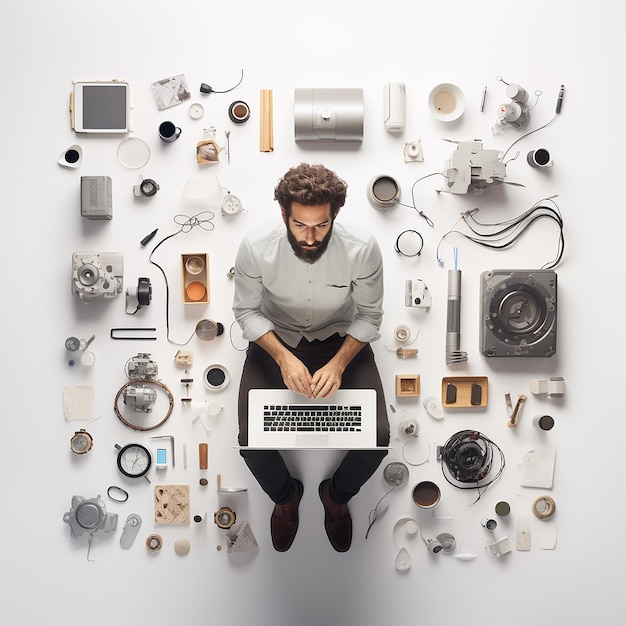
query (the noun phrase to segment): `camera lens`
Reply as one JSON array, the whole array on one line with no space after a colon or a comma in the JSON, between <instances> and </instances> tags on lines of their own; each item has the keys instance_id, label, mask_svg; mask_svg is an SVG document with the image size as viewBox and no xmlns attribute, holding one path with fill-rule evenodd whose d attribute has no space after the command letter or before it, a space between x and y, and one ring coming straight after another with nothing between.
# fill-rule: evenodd
<instances>
[{"instance_id":1,"label":"camera lens","mask_svg":"<svg viewBox=\"0 0 626 626\"><path fill-rule=\"evenodd\" d=\"M73 164L77 163L80 158L80 155L78 151L74 149L70 149L66 151L65 155L65 159L68 163Z\"/></svg>"},{"instance_id":2,"label":"camera lens","mask_svg":"<svg viewBox=\"0 0 626 626\"><path fill-rule=\"evenodd\" d=\"M96 267L90 264L84 264L78 272L78 277L81 283L86 286L93 286L97 282L99 277L99 273Z\"/></svg>"}]
</instances>

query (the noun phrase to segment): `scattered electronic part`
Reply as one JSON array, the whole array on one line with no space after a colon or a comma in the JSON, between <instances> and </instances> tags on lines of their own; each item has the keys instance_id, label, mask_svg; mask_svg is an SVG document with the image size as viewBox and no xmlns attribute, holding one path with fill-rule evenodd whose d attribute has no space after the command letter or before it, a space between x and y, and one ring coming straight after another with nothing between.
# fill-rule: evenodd
<instances>
[{"instance_id":1,"label":"scattered electronic part","mask_svg":"<svg viewBox=\"0 0 626 626\"><path fill-rule=\"evenodd\" d=\"M140 246L144 247L153 239L158 231L158 228L152 231L148 234L140 241Z\"/></svg>"},{"instance_id":2,"label":"scattered electronic part","mask_svg":"<svg viewBox=\"0 0 626 626\"><path fill-rule=\"evenodd\" d=\"M65 348L70 352L86 350L95 338L95 335L93 335L87 340L83 339L79 339L73 336L68 337L65 342Z\"/></svg>"},{"instance_id":3,"label":"scattered electronic part","mask_svg":"<svg viewBox=\"0 0 626 626\"><path fill-rule=\"evenodd\" d=\"M161 550L163 545L163 541L161 536L157 534L150 534L146 539L146 548L151 552L155 552Z\"/></svg>"},{"instance_id":4,"label":"scattered electronic part","mask_svg":"<svg viewBox=\"0 0 626 626\"><path fill-rule=\"evenodd\" d=\"M126 313L133 315L137 313L142 307L150 305L152 298L152 287L150 279L146 277L139 277L138 280L137 287L133 288L127 288L126 293ZM129 305L131 309L134 306L134 310L129 310Z\"/></svg>"},{"instance_id":5,"label":"scattered electronic part","mask_svg":"<svg viewBox=\"0 0 626 626\"><path fill-rule=\"evenodd\" d=\"M159 184L155 180L148 178L143 179L141 183L133 186L133 196L140 198L144 197L146 198L150 198L156 195L160 188Z\"/></svg>"},{"instance_id":6,"label":"scattered electronic part","mask_svg":"<svg viewBox=\"0 0 626 626\"><path fill-rule=\"evenodd\" d=\"M523 407L527 399L527 396L523 394L519 394L516 401L515 406L512 406L511 401L511 397L509 393L506 393L505 396L509 418L507 425L509 428L513 428L517 427L519 418L521 414Z\"/></svg>"},{"instance_id":7,"label":"scattered electronic part","mask_svg":"<svg viewBox=\"0 0 626 626\"><path fill-rule=\"evenodd\" d=\"M71 451L77 454L84 454L88 452L92 449L93 445L93 438L85 429L81 429L75 432L70 441L70 445Z\"/></svg>"},{"instance_id":8,"label":"scattered electronic part","mask_svg":"<svg viewBox=\"0 0 626 626\"><path fill-rule=\"evenodd\" d=\"M193 378L182 378L180 382L185 388L186 397L181 397L181 402L185 404L186 403L191 403L192 399L189 395L189 390L190 386L193 382Z\"/></svg>"},{"instance_id":9,"label":"scattered electronic part","mask_svg":"<svg viewBox=\"0 0 626 626\"><path fill-rule=\"evenodd\" d=\"M222 487L221 475L219 473L216 475L217 489L218 493L231 493L229 494L238 493L242 493L247 491L247 488L243 487Z\"/></svg>"},{"instance_id":10,"label":"scattered electronic part","mask_svg":"<svg viewBox=\"0 0 626 626\"><path fill-rule=\"evenodd\" d=\"M412 419L403 420L398 427L398 431L401 436L408 438L414 438L418 436L419 432L419 424L416 419Z\"/></svg>"},{"instance_id":11,"label":"scattered electronic part","mask_svg":"<svg viewBox=\"0 0 626 626\"><path fill-rule=\"evenodd\" d=\"M484 357L552 357L556 352L557 326L557 274L551 270L495 270L481 273L480 349Z\"/></svg>"},{"instance_id":12,"label":"scattered electronic part","mask_svg":"<svg viewBox=\"0 0 626 626\"><path fill-rule=\"evenodd\" d=\"M364 116L364 105L363 88L295 88L294 93L294 133L296 142L316 142L320 141L353 142L362 142L363 138Z\"/></svg>"},{"instance_id":13,"label":"scattered electronic part","mask_svg":"<svg viewBox=\"0 0 626 626\"><path fill-rule=\"evenodd\" d=\"M158 380L136 379L131 379L120 388L116 395L114 403L114 410L120 421L130 428L139 431L144 431L153 430L164 424L171 415L174 405L174 398L172 393L168 387L162 382ZM159 390L162 390L167 395L168 401L168 407L165 411L165 414L159 422L154 424L139 424L129 420L120 409L119 402L120 398L123 398L124 405L131 407L134 412L146 414L151 413L157 400Z\"/></svg>"},{"instance_id":14,"label":"scattered electronic part","mask_svg":"<svg viewBox=\"0 0 626 626\"><path fill-rule=\"evenodd\" d=\"M448 273L447 316L446 343L446 364L448 365L465 362L468 360L467 352L460 350L460 341L461 335L460 331L461 319L461 270L455 269L450 269Z\"/></svg>"},{"instance_id":15,"label":"scattered electronic part","mask_svg":"<svg viewBox=\"0 0 626 626\"><path fill-rule=\"evenodd\" d=\"M432 304L432 299L427 284L421 279L405 280L405 307L416 307L428 310Z\"/></svg>"},{"instance_id":16,"label":"scattered electronic part","mask_svg":"<svg viewBox=\"0 0 626 626\"><path fill-rule=\"evenodd\" d=\"M456 545L456 538L450 533L444 532L437 535L436 539L442 547L442 552L445 554L449 554L455 551Z\"/></svg>"},{"instance_id":17,"label":"scattered electronic part","mask_svg":"<svg viewBox=\"0 0 626 626\"><path fill-rule=\"evenodd\" d=\"M236 196L229 193L224 198L222 202L221 209L222 215L230 216L235 215L239 213L243 210L243 205L240 199Z\"/></svg>"},{"instance_id":18,"label":"scattered electronic part","mask_svg":"<svg viewBox=\"0 0 626 626\"><path fill-rule=\"evenodd\" d=\"M104 253L74 252L72 260L72 295L88 304L95 299L109 299L116 298L122 290L123 284L123 255L119 253Z\"/></svg>"},{"instance_id":19,"label":"scattered electronic part","mask_svg":"<svg viewBox=\"0 0 626 626\"><path fill-rule=\"evenodd\" d=\"M509 539L506 536L494 542L488 542L487 545L490 554L497 557L500 557L506 554L508 554L512 551Z\"/></svg>"},{"instance_id":20,"label":"scattered electronic part","mask_svg":"<svg viewBox=\"0 0 626 626\"><path fill-rule=\"evenodd\" d=\"M217 526L222 529L229 529L235 524L236 520L236 515L234 511L228 507L221 507L214 515L214 521Z\"/></svg>"},{"instance_id":21,"label":"scattered electronic part","mask_svg":"<svg viewBox=\"0 0 626 626\"><path fill-rule=\"evenodd\" d=\"M156 460L155 469L167 469L168 465L167 458L167 449L163 448L157 448Z\"/></svg>"},{"instance_id":22,"label":"scattered electronic part","mask_svg":"<svg viewBox=\"0 0 626 626\"><path fill-rule=\"evenodd\" d=\"M126 374L129 379L155 380L158 375L158 365L151 357L151 353L138 353L137 355L129 359L126 364L125 369Z\"/></svg>"},{"instance_id":23,"label":"scattered electronic part","mask_svg":"<svg viewBox=\"0 0 626 626\"><path fill-rule=\"evenodd\" d=\"M407 465L398 461L387 463L383 471L383 479L388 485L395 488L402 486L408 482L409 472Z\"/></svg>"},{"instance_id":24,"label":"scattered electronic part","mask_svg":"<svg viewBox=\"0 0 626 626\"><path fill-rule=\"evenodd\" d=\"M480 489L479 497L489 485L496 481L500 476L504 467L505 460L502 451L496 444L483 434L477 431L469 430L464 430L456 433L449 438L443 446L438 449L438 455L442 463L442 471L447 481L454 486L461 489ZM499 467L494 466L494 452L499 454Z\"/></svg>"},{"instance_id":25,"label":"scattered electronic part","mask_svg":"<svg viewBox=\"0 0 626 626\"><path fill-rule=\"evenodd\" d=\"M446 180L446 186L438 191L456 194L465 194L469 192L480 193L489 187L503 183L506 176L506 164L500 160L500 152L496 150L485 150L481 140L463 142L451 142L458 144L456 149L444 165L443 174Z\"/></svg>"},{"instance_id":26,"label":"scattered electronic part","mask_svg":"<svg viewBox=\"0 0 626 626\"><path fill-rule=\"evenodd\" d=\"M216 90L210 85L206 83L201 83L200 90L201 93L208 95L212 93L227 93L233 90L241 84L243 80L244 75L244 71L242 67L241 71L241 75L239 80L236 84L229 88L225 90Z\"/></svg>"},{"instance_id":27,"label":"scattered electronic part","mask_svg":"<svg viewBox=\"0 0 626 626\"><path fill-rule=\"evenodd\" d=\"M95 362L95 354L87 349L96 337L93 334L88 340L80 339L74 336L68 337L65 342L65 347L68 352L81 352L80 359L81 364L88 367L92 366ZM71 366L75 365L75 361L72 357L67 363Z\"/></svg>"},{"instance_id":28,"label":"scattered electronic part","mask_svg":"<svg viewBox=\"0 0 626 626\"><path fill-rule=\"evenodd\" d=\"M70 526L70 536L75 539L79 539L84 535L88 536L89 547L87 555L88 561L92 541L94 536L99 533L113 533L117 528L118 514L107 513L106 508L104 503L99 495L93 498L85 498L82 496L76 495L72 497L70 511L66 512L63 517L63 521Z\"/></svg>"},{"instance_id":29,"label":"scattered electronic part","mask_svg":"<svg viewBox=\"0 0 626 626\"><path fill-rule=\"evenodd\" d=\"M531 393L535 395L545 395L548 397L562 397L565 393L565 382L563 377L552 377L549 379L534 379L530 381L529 385Z\"/></svg>"},{"instance_id":30,"label":"scattered electronic part","mask_svg":"<svg viewBox=\"0 0 626 626\"><path fill-rule=\"evenodd\" d=\"M108 176L81 176L81 216L91 220L113 220L112 205L112 179Z\"/></svg>"},{"instance_id":31,"label":"scattered electronic part","mask_svg":"<svg viewBox=\"0 0 626 626\"><path fill-rule=\"evenodd\" d=\"M124 524L120 540L120 544L123 549L128 549L132 546L142 524L142 518L136 514L129 514Z\"/></svg>"},{"instance_id":32,"label":"scattered electronic part","mask_svg":"<svg viewBox=\"0 0 626 626\"><path fill-rule=\"evenodd\" d=\"M117 465L120 472L125 476L132 478L137 478L144 477L150 482L146 475L152 464L152 456L150 450L141 444L137 443L131 443L121 447L118 443L114 446L118 450L117 461Z\"/></svg>"},{"instance_id":33,"label":"scattered electronic part","mask_svg":"<svg viewBox=\"0 0 626 626\"><path fill-rule=\"evenodd\" d=\"M127 385L122 394L124 405L131 407L133 411L141 413L151 413L157 400L157 390L145 384L141 381L134 381L132 385Z\"/></svg>"},{"instance_id":34,"label":"scattered electronic part","mask_svg":"<svg viewBox=\"0 0 626 626\"><path fill-rule=\"evenodd\" d=\"M383 91L383 120L385 129L389 132L402 132L406 125L406 85L401 82L392 82L384 84Z\"/></svg>"},{"instance_id":35,"label":"scattered electronic part","mask_svg":"<svg viewBox=\"0 0 626 626\"><path fill-rule=\"evenodd\" d=\"M530 120L530 108L528 104L529 96L528 91L518 84L512 83L507 85L505 92L510 101L502 104L498 107L496 122L492 128L492 134L497 135L508 125L518 128L522 128L528 124ZM501 76L497 78L502 82Z\"/></svg>"},{"instance_id":36,"label":"scattered electronic part","mask_svg":"<svg viewBox=\"0 0 626 626\"><path fill-rule=\"evenodd\" d=\"M403 153L405 162L424 162L423 148L422 150L421 138L416 140L410 141L405 142Z\"/></svg>"},{"instance_id":37,"label":"scattered electronic part","mask_svg":"<svg viewBox=\"0 0 626 626\"><path fill-rule=\"evenodd\" d=\"M174 356L174 361L177 366L184 367L191 367L193 364L193 353L188 351L178 350L177 351Z\"/></svg>"},{"instance_id":38,"label":"scattered electronic part","mask_svg":"<svg viewBox=\"0 0 626 626\"><path fill-rule=\"evenodd\" d=\"M398 347L395 351L397 357L403 359L414 357L418 356L418 349L413 349L402 347Z\"/></svg>"},{"instance_id":39,"label":"scattered electronic part","mask_svg":"<svg viewBox=\"0 0 626 626\"><path fill-rule=\"evenodd\" d=\"M83 153L80 145L74 144L61 153L58 158L58 162L62 167L71 168L73 169L78 168L81 162Z\"/></svg>"},{"instance_id":40,"label":"scattered electronic part","mask_svg":"<svg viewBox=\"0 0 626 626\"><path fill-rule=\"evenodd\" d=\"M558 95L555 109L555 113L558 114L561 112L562 104L563 101L565 88L563 84L561 84Z\"/></svg>"}]
</instances>

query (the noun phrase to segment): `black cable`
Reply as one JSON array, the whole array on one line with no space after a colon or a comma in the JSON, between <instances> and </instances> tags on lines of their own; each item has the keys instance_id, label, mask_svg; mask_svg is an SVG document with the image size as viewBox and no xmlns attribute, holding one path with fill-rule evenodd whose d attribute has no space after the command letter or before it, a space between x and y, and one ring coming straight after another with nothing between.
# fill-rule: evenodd
<instances>
[{"instance_id":1,"label":"black cable","mask_svg":"<svg viewBox=\"0 0 626 626\"><path fill-rule=\"evenodd\" d=\"M530 135L535 133L543 129L544 129L550 125L556 120L557 116L555 115L551 120L539 127L522 135L513 142L502 155L499 160L502 162L506 156L507 153L519 142Z\"/></svg>"},{"instance_id":2,"label":"black cable","mask_svg":"<svg viewBox=\"0 0 626 626\"><path fill-rule=\"evenodd\" d=\"M435 173L428 174L417 179L413 184L411 188L411 195L412 205L402 203L398 201L398 205L403 206L414 209L427 223L429 226L434 227L434 223L422 210L418 209L415 199L415 187L417 183L429 177L440 175L446 177L442 172L433 172Z\"/></svg>"},{"instance_id":3,"label":"black cable","mask_svg":"<svg viewBox=\"0 0 626 626\"><path fill-rule=\"evenodd\" d=\"M479 500L490 485L497 481L505 468L505 458L501 448L486 436L478 431L466 430L457 433L448 439L441 450L442 472L447 482L459 489L478 489L478 495L473 504ZM494 450L499 454L500 465L493 476L488 478L492 471L493 454ZM483 459L472 455L477 450L484 450ZM447 468L449 475L445 472Z\"/></svg>"},{"instance_id":4,"label":"black cable","mask_svg":"<svg viewBox=\"0 0 626 626\"><path fill-rule=\"evenodd\" d=\"M474 216L480 209L475 209L462 213L458 221L463 220L467 227L475 236L470 235L454 228L443 235L437 247L436 253L438 262L442 264L439 254L440 247L447 235L456 234L486 248L497 250L505 249L511 246L521 238L536 220L547 218L557 223L559 230L556 258L543 265L540 269L554 269L562 259L565 247L564 230L564 221L557 205L552 197L542 199L525 212L509 220L492 223L481 223ZM474 225L482 228L477 229Z\"/></svg>"},{"instance_id":5,"label":"black cable","mask_svg":"<svg viewBox=\"0 0 626 626\"><path fill-rule=\"evenodd\" d=\"M205 83L202 83L200 89L201 93L207 93L205 94L216 93L227 93L233 90L241 84L243 80L244 72L243 67L241 70L241 75L240 79L238 83L232 87L228 89L219 91L215 90L209 85Z\"/></svg>"}]
</instances>

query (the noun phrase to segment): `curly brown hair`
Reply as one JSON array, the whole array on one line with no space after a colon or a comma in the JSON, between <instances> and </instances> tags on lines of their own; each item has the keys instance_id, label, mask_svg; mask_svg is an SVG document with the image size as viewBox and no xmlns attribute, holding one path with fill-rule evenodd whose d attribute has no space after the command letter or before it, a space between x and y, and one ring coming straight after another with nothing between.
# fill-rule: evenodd
<instances>
[{"instance_id":1,"label":"curly brown hair","mask_svg":"<svg viewBox=\"0 0 626 626\"><path fill-rule=\"evenodd\" d=\"M275 187L274 197L289 218L291 211L291 205L294 201L306 206L311 206L330 203L331 213L333 220L345 202L347 193L347 183L336 175L337 174L322 165L302 163L300 165L291 167Z\"/></svg>"}]
</instances>

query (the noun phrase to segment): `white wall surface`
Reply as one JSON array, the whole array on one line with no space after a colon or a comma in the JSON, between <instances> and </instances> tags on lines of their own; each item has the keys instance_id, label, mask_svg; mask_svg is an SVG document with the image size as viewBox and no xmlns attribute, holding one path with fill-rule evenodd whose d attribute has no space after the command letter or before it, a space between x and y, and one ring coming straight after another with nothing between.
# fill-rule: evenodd
<instances>
[{"instance_id":1,"label":"white wall surface","mask_svg":"<svg viewBox=\"0 0 626 626\"><path fill-rule=\"evenodd\" d=\"M608 0L583 5L567 2L386 2L382 3L204 2L36 1L2 8L3 232L3 444L1 617L4 624L83 623L92 626L141 623L271 624L294 626L394 623L482 624L625 623L619 572L623 564L621 313L623 306L622 274L621 125L624 5ZM277 554L269 537L270 504L235 451L237 382L243 358L224 335L210 344L193 339L192 396L197 403L219 398L225 415L212 421L210 437L180 404L184 391L173 358L178 347L165 338L165 282L138 241L156 227L158 240L178 229L173 216L190 212L181 195L187 179L218 180L244 201L245 213L226 219L216 210L211 233L197 229L163 244L156 255L170 277L171 338L186 341L201 316L231 325L232 282L226 277L242 234L278 214L272 188L287 168L301 161L323 162L349 181L349 199L339 219L360 222L376 233L385 254L386 316L375 350L385 385L395 446L387 460L402 460L398 423L409 416L419 420L422 451L464 428L479 429L499 444L507 458L504 474L479 500L448 485L436 460L411 468L409 484L386 498L389 508L364 540L369 512L386 490L381 468L351 503L356 536L348 554L335 554L325 537L316 486L336 463L337 453L307 452L287 457L305 484L300 531L290 552ZM539 200L555 194L565 222L565 255L559 267L558 351L555 358L486 360L478 351L478 280L482 270L536 268L554 258L557 232L552 222L540 221L511 249L491 252L458 237L442 244L443 269L436 261L436 246L464 210L478 206L484 222L511 219ZM176 399L172 418L154 434L175 435L177 464L151 481L191 485L191 513L208 513L204 525L155 527L151 488L145 481L125 482L115 466L114 444L136 441L155 447L148 433L135 433L119 422L112 409L114 395L125 381L124 362L141 350L151 352ZM385 172L399 179L403 202L411 204L411 187L418 178L441 170L454 145L442 140L483 139L486 148L504 150L523 133L510 127L495 138L490 131L506 88L497 77L542 92L527 131L551 120L560 83L566 88L562 112L554 124L516 144L521 156L508 164L507 179L525 187L502 186L479 196L437 195L442 177L430 177L415 185L415 201L435 223L433 230L410 208L398 207L384 214L370 207L364 194L370 178ZM73 80L127 79L131 86L133 134L152 146L151 162L139 173L123 170L115 157L120 138L76 137L69 125L68 100ZM358 149L297 146L293 137L293 90L297 87L361 87L365 97L365 138ZM126 287L149 275L154 287L153 302L133 318L124 314L124 298L86 308L70 295L71 254L81 249L124 253ZM556 449L555 485L557 549L542 550L536 539L542 529L529 507L543 490L520 487L517 463L526 450L542 442L530 424L533 414L551 412L557 424L543 441ZM394 570L393 524L404 515L419 519L426 536L452 531L463 551L478 555L470 562L428 553L420 540L408 544L414 567L403 576ZM439 393L442 376L489 376L489 407L483 411L448 411L439 423L427 415L420 400ZM73 495L98 496L120 517L116 534L95 537L88 563L86 540L73 540L63 519ZM448 368L444 358L446 274L456 244L463 273L462 346L470 355L467 364ZM95 388L97 420L87 426L96 443L85 458L71 454L68 439L81 424L63 420L62 388L83 384ZM208 251L211 268L211 303L187 309L179 301L178 254ZM114 220L109 223L86 222L79 214L80 175L107 175L112 177ZM260 550L252 556L227 555L223 534L210 519L223 503L252 525ZM206 115L197 122L188 117L188 103L159 112L150 91L150 82L183 72ZM467 96L466 113L449 126L431 117L426 98L434 84L457 83ZM389 80L407 83L407 128L400 137L386 133L382 123L382 88ZM230 129L231 158L201 169L195 162L195 146L212 124L221 142ZM259 89L273 89L275 152L259 152ZM437 481L443 492L436 516L422 514L411 502L409 487L424 477ZM496 558L486 552L487 540L508 536L512 542L521 523L531 529L532 549ZM92 369L68 366L64 338L92 336L97 362ZM399 322L419 331L417 359L400 361L387 347ZM430 313L403 307L403 285L407 278L424 278L434 298ZM418 259L400 258L392 248L398 233L412 227L424 234L424 251ZM528 394L529 379L563 375L567 394L561 401ZM233 381L222 393L212 394L201 386L202 369L213 362L227 366ZM157 342L115 341L108 337L112 326L157 326ZM421 374L421 398L395 400L395 374ZM512 515L490 536L479 523L502 498L512 503ZM518 429L508 429L504 393L529 395ZM130 512L144 518L138 540L129 551L118 545L123 522ZM552 151L555 163L549 173L532 170L524 160L527 150L544 146ZM162 189L149 203L134 200L131 189L141 176L157 179ZM60 168L56 157L73 143L81 144L85 156L78 170ZM226 109L237 98L249 103L253 116L244 126L231 124ZM176 144L161 145L156 127L169 118L184 130ZM402 155L403 141L421 138L426 161L406 164ZM219 497L213 486L218 472L225 484L248 487L245 495ZM195 452L200 441L210 441L210 468L198 471ZM244 67L244 83L229 94L199 94L201 81L223 90L237 82ZM156 530L166 543L159 554L148 554L142 543ZM114 483L131 493L124 505L109 501L105 491ZM190 540L191 554L177 557L172 544L180 537ZM488 86L484 113L479 111L483 86ZM210 479L208 489L197 485L201 474ZM188 467L182 465L183 443L188 448Z\"/></svg>"}]
</instances>

